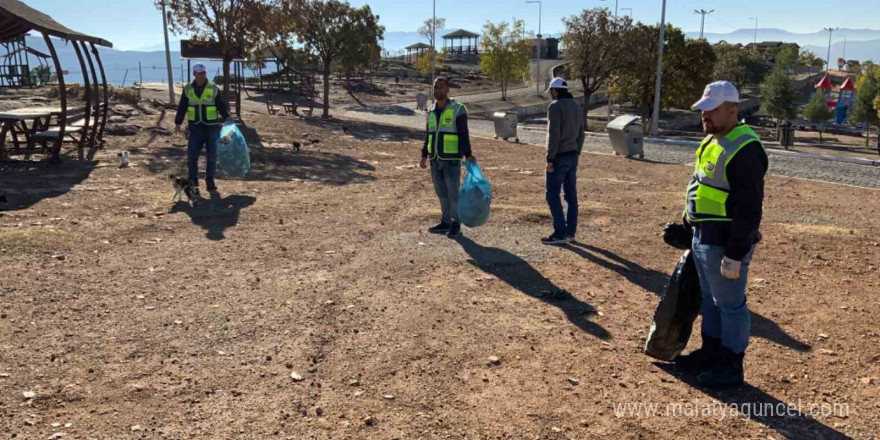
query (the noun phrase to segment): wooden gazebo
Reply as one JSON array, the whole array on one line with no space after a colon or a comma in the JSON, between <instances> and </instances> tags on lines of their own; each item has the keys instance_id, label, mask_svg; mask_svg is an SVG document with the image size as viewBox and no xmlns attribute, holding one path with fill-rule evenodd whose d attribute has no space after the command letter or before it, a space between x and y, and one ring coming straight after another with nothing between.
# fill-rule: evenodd
<instances>
[{"instance_id":1,"label":"wooden gazebo","mask_svg":"<svg viewBox=\"0 0 880 440\"><path fill-rule=\"evenodd\" d=\"M51 161L56 162L60 160L61 146L66 135L78 133L78 151L80 160L84 159L83 146L87 140L91 148L103 140L103 135L108 116L109 105L108 90L105 72L96 46L113 47L109 41L77 32L65 27L47 15L30 7L18 0L0 0L0 42L19 39L31 32L41 32L54 64L59 92L60 108L30 109L20 109L20 113L6 112L7 118L4 122L3 138L10 127L14 132L16 126L8 123L19 117L22 122L28 118L34 121L32 127L24 132L30 147L33 136L54 141L51 150ZM83 109L68 109L67 94L62 67L51 37L61 39L71 43L76 53L83 76L85 105ZM58 119L57 127L49 127L52 116ZM75 121L69 116L71 113L82 114L81 118L77 117ZM45 115L45 122L39 122L43 116L33 117L38 114ZM0 147L5 140L0 137ZM103 94L99 91L99 86L103 88ZM101 78L99 83L98 72ZM20 125L26 129L26 125Z\"/></svg>"},{"instance_id":2,"label":"wooden gazebo","mask_svg":"<svg viewBox=\"0 0 880 440\"><path fill-rule=\"evenodd\" d=\"M478 40L481 35L462 29L460 29L442 36L444 43L444 52L453 55L478 55Z\"/></svg>"},{"instance_id":3,"label":"wooden gazebo","mask_svg":"<svg viewBox=\"0 0 880 440\"><path fill-rule=\"evenodd\" d=\"M421 42L408 46L404 49L407 51L406 60L407 63L412 64L419 58L423 55L431 50L431 46L424 43Z\"/></svg>"}]
</instances>

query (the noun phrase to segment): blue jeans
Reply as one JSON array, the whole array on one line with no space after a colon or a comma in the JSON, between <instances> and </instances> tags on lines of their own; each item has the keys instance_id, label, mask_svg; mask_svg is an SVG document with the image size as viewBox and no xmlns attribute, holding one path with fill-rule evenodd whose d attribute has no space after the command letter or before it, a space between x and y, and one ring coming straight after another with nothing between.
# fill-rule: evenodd
<instances>
[{"instance_id":1,"label":"blue jeans","mask_svg":"<svg viewBox=\"0 0 880 440\"><path fill-rule=\"evenodd\" d=\"M203 148L206 147L206 185L210 188L215 187L216 158L217 146L220 137L221 125L207 125L199 123L199 124L189 124L188 151L188 178L198 187L198 160Z\"/></svg>"},{"instance_id":2,"label":"blue jeans","mask_svg":"<svg viewBox=\"0 0 880 440\"><path fill-rule=\"evenodd\" d=\"M721 340L723 345L735 353L744 353L749 344L750 328L750 315L746 302L746 291L748 270L754 251L754 245L742 261L740 279L734 280L723 277L720 270L722 258L724 257L724 247L720 246L700 244L696 233L692 243L692 248L699 279L701 295L702 334Z\"/></svg>"},{"instance_id":3,"label":"blue jeans","mask_svg":"<svg viewBox=\"0 0 880 440\"><path fill-rule=\"evenodd\" d=\"M430 163L432 180L434 185L435 191L439 199L441 207L442 222L446 224L452 224L458 222L458 204L461 169L461 160L445 160L433 159Z\"/></svg>"},{"instance_id":4,"label":"blue jeans","mask_svg":"<svg viewBox=\"0 0 880 440\"><path fill-rule=\"evenodd\" d=\"M579 154L566 154L555 157L553 172L546 173L546 200L548 204L553 218L554 236L576 235L578 215L577 186L577 171L579 158ZM560 197L560 190L564 191L564 198L568 206L567 220L565 215Z\"/></svg>"}]
</instances>

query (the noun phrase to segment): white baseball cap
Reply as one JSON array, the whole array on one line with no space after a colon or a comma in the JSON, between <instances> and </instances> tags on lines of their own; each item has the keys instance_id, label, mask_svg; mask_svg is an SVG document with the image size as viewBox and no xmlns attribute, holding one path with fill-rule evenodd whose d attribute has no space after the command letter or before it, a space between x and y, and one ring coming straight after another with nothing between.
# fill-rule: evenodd
<instances>
[{"instance_id":1,"label":"white baseball cap","mask_svg":"<svg viewBox=\"0 0 880 440\"><path fill-rule=\"evenodd\" d=\"M739 103L739 92L733 84L727 81L716 81L706 86L702 98L691 106L692 110L712 111L724 103L727 102Z\"/></svg>"},{"instance_id":2,"label":"white baseball cap","mask_svg":"<svg viewBox=\"0 0 880 440\"><path fill-rule=\"evenodd\" d=\"M195 73L201 73L206 72L206 68L204 64L198 63L200 64L197 64L193 65L192 70Z\"/></svg>"},{"instance_id":3,"label":"white baseball cap","mask_svg":"<svg viewBox=\"0 0 880 440\"><path fill-rule=\"evenodd\" d=\"M568 90L568 84L565 79L560 77L556 77L551 80L549 85L545 93L549 93L551 89L559 89Z\"/></svg>"}]
</instances>

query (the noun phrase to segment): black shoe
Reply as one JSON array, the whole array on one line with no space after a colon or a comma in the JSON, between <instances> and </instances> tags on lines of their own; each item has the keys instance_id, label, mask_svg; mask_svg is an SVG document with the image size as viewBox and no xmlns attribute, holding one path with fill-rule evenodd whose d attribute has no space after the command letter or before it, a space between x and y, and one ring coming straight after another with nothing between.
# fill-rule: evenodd
<instances>
[{"instance_id":1,"label":"black shoe","mask_svg":"<svg viewBox=\"0 0 880 440\"><path fill-rule=\"evenodd\" d=\"M217 186L207 186L206 190L210 192L217 191Z\"/></svg>"},{"instance_id":2,"label":"black shoe","mask_svg":"<svg viewBox=\"0 0 880 440\"><path fill-rule=\"evenodd\" d=\"M437 234L445 234L450 231L451 225L443 222L441 222L441 223L435 226L428 229L429 234L430 233Z\"/></svg>"},{"instance_id":3,"label":"black shoe","mask_svg":"<svg viewBox=\"0 0 880 440\"><path fill-rule=\"evenodd\" d=\"M549 245L560 245L569 243L569 239L565 236L559 236L554 234L547 237L541 239L541 243Z\"/></svg>"},{"instance_id":4,"label":"black shoe","mask_svg":"<svg viewBox=\"0 0 880 440\"><path fill-rule=\"evenodd\" d=\"M461 229L460 225L461 224L456 222L451 225L447 233L447 237L452 238L458 237L461 233Z\"/></svg>"},{"instance_id":5,"label":"black shoe","mask_svg":"<svg viewBox=\"0 0 880 440\"><path fill-rule=\"evenodd\" d=\"M722 347L721 352L721 357L713 368L697 376L697 382L704 387L712 389L725 389L738 386L744 384L744 371L743 367L744 353L734 353L726 347Z\"/></svg>"},{"instance_id":6,"label":"black shoe","mask_svg":"<svg viewBox=\"0 0 880 440\"><path fill-rule=\"evenodd\" d=\"M565 236L569 243L571 243L576 242L576 238L575 234L566 234Z\"/></svg>"},{"instance_id":7,"label":"black shoe","mask_svg":"<svg viewBox=\"0 0 880 440\"><path fill-rule=\"evenodd\" d=\"M697 371L701 372L712 369L718 362L722 345L720 339L703 335L702 340L702 347L694 351L687 355L679 355L674 358L673 362L678 366L684 369Z\"/></svg>"}]
</instances>

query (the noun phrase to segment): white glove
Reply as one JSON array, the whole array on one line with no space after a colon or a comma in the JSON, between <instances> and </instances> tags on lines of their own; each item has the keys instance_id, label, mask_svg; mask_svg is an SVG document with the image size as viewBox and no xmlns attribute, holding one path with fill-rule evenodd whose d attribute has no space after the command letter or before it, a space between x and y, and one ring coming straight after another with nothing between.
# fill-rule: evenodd
<instances>
[{"instance_id":1,"label":"white glove","mask_svg":"<svg viewBox=\"0 0 880 440\"><path fill-rule=\"evenodd\" d=\"M735 280L740 278L741 270L741 261L734 260L724 256L721 262L721 274L726 278L730 279Z\"/></svg>"}]
</instances>

